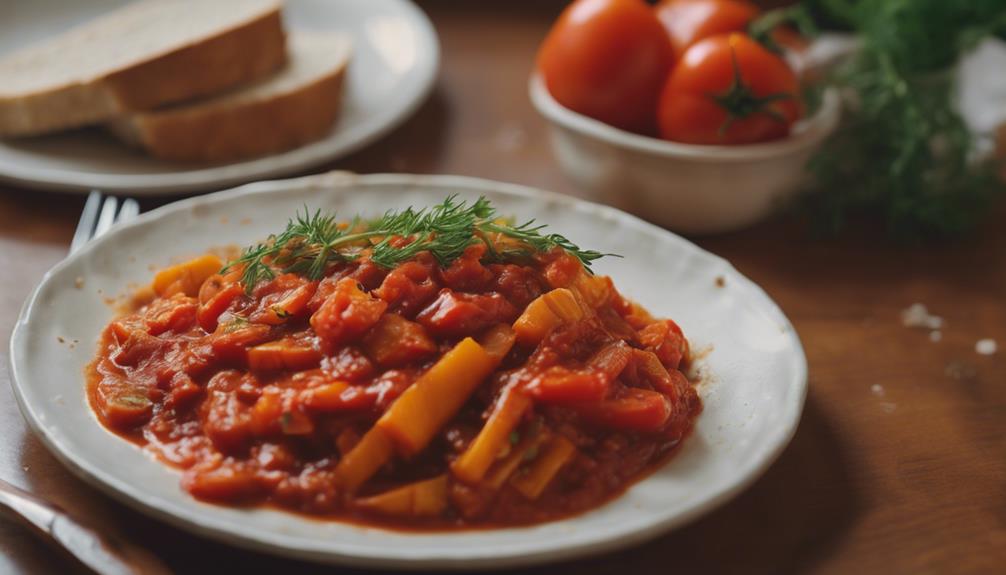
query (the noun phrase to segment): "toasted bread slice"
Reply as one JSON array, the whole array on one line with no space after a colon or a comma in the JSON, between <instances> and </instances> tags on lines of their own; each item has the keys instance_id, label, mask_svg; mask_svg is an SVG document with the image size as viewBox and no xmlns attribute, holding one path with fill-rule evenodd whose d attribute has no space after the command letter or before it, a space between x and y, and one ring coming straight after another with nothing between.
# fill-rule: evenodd
<instances>
[{"instance_id":1,"label":"toasted bread slice","mask_svg":"<svg viewBox=\"0 0 1006 575\"><path fill-rule=\"evenodd\" d=\"M284 65L286 54L279 0L146 0L120 8L63 34L0 58L0 136L33 135L105 121L127 112L152 109L162 105L211 94L264 77Z\"/></svg>"},{"instance_id":2,"label":"toasted bread slice","mask_svg":"<svg viewBox=\"0 0 1006 575\"><path fill-rule=\"evenodd\" d=\"M290 34L288 64L275 75L244 88L189 104L174 105L166 109L123 117L111 125L113 132L129 143L137 144L158 158L184 161L223 162L284 151L321 138L330 131L340 109L342 86L351 53L351 44L348 38L338 34L298 31Z\"/></svg>"}]
</instances>

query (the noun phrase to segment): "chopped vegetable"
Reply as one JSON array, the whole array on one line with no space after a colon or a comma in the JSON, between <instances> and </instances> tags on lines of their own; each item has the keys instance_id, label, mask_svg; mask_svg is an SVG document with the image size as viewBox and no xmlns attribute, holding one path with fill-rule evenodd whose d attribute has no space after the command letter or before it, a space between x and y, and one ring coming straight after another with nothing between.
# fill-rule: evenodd
<instances>
[{"instance_id":1,"label":"chopped vegetable","mask_svg":"<svg viewBox=\"0 0 1006 575\"><path fill-rule=\"evenodd\" d=\"M447 498L448 479L446 475L440 475L434 478L413 483L373 496L355 500L355 506L360 509L373 512L401 517L416 517L437 516L442 514L448 503Z\"/></svg>"},{"instance_id":2,"label":"chopped vegetable","mask_svg":"<svg viewBox=\"0 0 1006 575\"><path fill-rule=\"evenodd\" d=\"M555 477L563 466L570 462L576 454L576 447L567 439L561 435L555 434L547 441L538 455L524 472L520 472L511 479L510 484L518 491L528 499L536 500Z\"/></svg>"},{"instance_id":3,"label":"chopped vegetable","mask_svg":"<svg viewBox=\"0 0 1006 575\"><path fill-rule=\"evenodd\" d=\"M400 450L408 456L420 452L448 420L452 417L480 383L500 362L473 339L465 338L446 354L404 393L378 421L376 425L392 438Z\"/></svg>"},{"instance_id":4,"label":"chopped vegetable","mask_svg":"<svg viewBox=\"0 0 1006 575\"><path fill-rule=\"evenodd\" d=\"M438 349L436 344L428 335L421 325L408 320L397 314L392 313L384 315L363 340L363 346L369 357L383 367L394 367L411 363L433 355Z\"/></svg>"},{"instance_id":5,"label":"chopped vegetable","mask_svg":"<svg viewBox=\"0 0 1006 575\"><path fill-rule=\"evenodd\" d=\"M356 281L350 278L344 278L337 283L335 292L329 296L318 310L311 316L310 324L319 337L329 345L337 345L362 336L379 321L388 304L384 301L374 297L363 291Z\"/></svg>"},{"instance_id":6,"label":"chopped vegetable","mask_svg":"<svg viewBox=\"0 0 1006 575\"><path fill-rule=\"evenodd\" d=\"M200 326L208 333L215 331L218 325L219 318L223 312L227 310L233 302L243 294L243 289L237 284L229 284L228 286L218 291L204 303L200 305L197 315L197 320Z\"/></svg>"},{"instance_id":7,"label":"chopped vegetable","mask_svg":"<svg viewBox=\"0 0 1006 575\"><path fill-rule=\"evenodd\" d=\"M193 297L198 295L200 287L206 279L220 271L224 264L216 255L206 254L183 263L168 267L162 270L155 275L152 286L156 294L163 297L177 293L181 293Z\"/></svg>"},{"instance_id":8,"label":"chopped vegetable","mask_svg":"<svg viewBox=\"0 0 1006 575\"><path fill-rule=\"evenodd\" d=\"M532 429L528 430L519 441L504 458L497 461L491 468L483 481L483 485L495 490L500 489L519 467L529 459L539 447L550 435L543 431L540 425L533 425Z\"/></svg>"},{"instance_id":9,"label":"chopped vegetable","mask_svg":"<svg viewBox=\"0 0 1006 575\"><path fill-rule=\"evenodd\" d=\"M284 370L304 370L318 366L322 356L320 351L308 343L285 339L270 342L258 345L248 350L247 355L248 364L251 369L259 371Z\"/></svg>"},{"instance_id":10,"label":"chopped vegetable","mask_svg":"<svg viewBox=\"0 0 1006 575\"><path fill-rule=\"evenodd\" d=\"M346 456L341 459L335 470L337 480L342 488L351 493L356 491L361 485L381 468L392 457L394 445L381 426L373 426Z\"/></svg>"},{"instance_id":11,"label":"chopped vegetable","mask_svg":"<svg viewBox=\"0 0 1006 575\"><path fill-rule=\"evenodd\" d=\"M584 420L593 424L616 429L651 433L660 431L669 418L671 409L670 402L664 394L646 389L626 388L621 397L605 399L599 402L584 404L575 408Z\"/></svg>"},{"instance_id":12,"label":"chopped vegetable","mask_svg":"<svg viewBox=\"0 0 1006 575\"><path fill-rule=\"evenodd\" d=\"M476 483L481 480L489 468L508 445L510 436L530 407L532 402L516 385L511 385L502 393L485 425L477 436L459 458L455 460L451 467L453 474L464 482Z\"/></svg>"},{"instance_id":13,"label":"chopped vegetable","mask_svg":"<svg viewBox=\"0 0 1006 575\"><path fill-rule=\"evenodd\" d=\"M125 427L133 427L149 420L153 411L153 403L146 395L145 390L125 384L115 389L108 389L97 398L99 406L104 416L114 425Z\"/></svg>"},{"instance_id":14,"label":"chopped vegetable","mask_svg":"<svg viewBox=\"0 0 1006 575\"><path fill-rule=\"evenodd\" d=\"M336 411L346 408L346 402L342 394L350 387L348 383L341 381L336 381L306 390L302 395L302 403L308 408L312 410L325 412L328 411Z\"/></svg>"},{"instance_id":15,"label":"chopped vegetable","mask_svg":"<svg viewBox=\"0 0 1006 575\"><path fill-rule=\"evenodd\" d=\"M565 288L556 288L540 296L530 303L518 319L513 323L513 328L518 340L524 345L536 345L551 331L561 324L576 321L583 317L584 313L573 292Z\"/></svg>"}]
</instances>

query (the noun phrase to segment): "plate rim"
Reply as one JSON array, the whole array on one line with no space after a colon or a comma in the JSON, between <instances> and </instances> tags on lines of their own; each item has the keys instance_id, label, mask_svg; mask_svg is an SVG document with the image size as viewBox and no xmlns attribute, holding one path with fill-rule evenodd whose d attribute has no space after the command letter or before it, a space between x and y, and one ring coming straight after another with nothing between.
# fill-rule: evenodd
<instances>
[{"instance_id":1,"label":"plate rim","mask_svg":"<svg viewBox=\"0 0 1006 575\"><path fill-rule=\"evenodd\" d=\"M33 190L82 194L94 189L113 194L129 194L142 197L167 197L228 188L240 184L274 178L308 170L349 155L379 140L403 124L428 100L437 82L442 62L442 57L439 36L425 11L414 2L407 0L384 0L408 15L409 22L417 25L420 39L418 44L430 46L426 57L418 59L419 88L411 100L371 126L365 124L362 136L334 149L308 150L312 143L284 152L224 164L193 168L182 171L144 174L93 172L62 168L23 167L12 161L0 162L0 182ZM336 123L335 130L326 139L337 133L339 129ZM288 31L294 27L286 24ZM323 143L323 139L313 144Z\"/></svg>"},{"instance_id":2,"label":"plate rim","mask_svg":"<svg viewBox=\"0 0 1006 575\"><path fill-rule=\"evenodd\" d=\"M363 567L379 567L412 570L459 569L494 569L542 564L597 555L641 543L680 527L718 508L742 492L763 475L790 443L799 425L808 392L808 363L799 335L783 311L760 286L742 274L726 260L673 233L612 207L526 186L467 176L443 175L377 174L359 175L341 170L296 178L255 182L219 192L184 199L164 205L123 224L55 265L48 270L23 304L12 331L8 348L10 383L19 409L35 435L59 461L79 478L113 498L153 518L192 533L242 548L323 563ZM586 539L561 548L536 550L529 554L489 555L475 553L463 556L411 552L389 557L370 552L361 554L286 544L297 538L278 533L270 540L231 530L215 521L199 521L198 517L159 496L153 497L88 463L86 455L77 454L54 438L22 393L22 362L26 361L18 349L26 344L29 322L41 290L63 269L107 241L112 242L120 231L142 225L171 213L191 210L200 205L229 201L233 198L304 188L369 186L460 187L472 191L484 190L560 203L571 207L579 205L649 232L660 234L725 266L744 284L747 296L754 297L785 328L793 348L792 360L795 371L790 384L796 386L770 442L744 475L727 483L725 487L701 503L674 515L622 534L612 534L600 540Z\"/></svg>"}]
</instances>

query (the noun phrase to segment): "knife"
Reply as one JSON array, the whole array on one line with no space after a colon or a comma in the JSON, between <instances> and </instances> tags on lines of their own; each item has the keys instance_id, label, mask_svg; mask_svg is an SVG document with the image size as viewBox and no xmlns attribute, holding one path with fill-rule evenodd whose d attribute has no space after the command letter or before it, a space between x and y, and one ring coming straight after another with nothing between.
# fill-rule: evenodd
<instances>
[{"instance_id":1,"label":"knife","mask_svg":"<svg viewBox=\"0 0 1006 575\"><path fill-rule=\"evenodd\" d=\"M142 548L106 534L101 534L77 521L60 508L10 484L0 479L0 509L6 509L28 527L35 534L64 553L72 560L100 575L170 575L171 571L155 556Z\"/></svg>"}]
</instances>

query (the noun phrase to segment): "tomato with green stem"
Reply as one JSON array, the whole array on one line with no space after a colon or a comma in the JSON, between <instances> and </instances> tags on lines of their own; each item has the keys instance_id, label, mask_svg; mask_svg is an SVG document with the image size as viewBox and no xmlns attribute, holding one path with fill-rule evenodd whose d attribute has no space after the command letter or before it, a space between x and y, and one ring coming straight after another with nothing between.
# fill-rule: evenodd
<instances>
[{"instance_id":1,"label":"tomato with green stem","mask_svg":"<svg viewBox=\"0 0 1006 575\"><path fill-rule=\"evenodd\" d=\"M643 133L654 133L655 111L661 88L672 65L670 41L652 9L641 0L577 0L567 7L548 34L538 54L537 65L548 90L558 103L574 111L622 129Z\"/></svg>"},{"instance_id":2,"label":"tomato with green stem","mask_svg":"<svg viewBox=\"0 0 1006 575\"><path fill-rule=\"evenodd\" d=\"M675 58L679 58L690 46L703 39L716 35L734 32L743 32L759 14L759 8L747 0L663 0L655 8L655 13L668 33L674 52Z\"/></svg>"},{"instance_id":3,"label":"tomato with green stem","mask_svg":"<svg viewBox=\"0 0 1006 575\"><path fill-rule=\"evenodd\" d=\"M768 141L785 137L803 114L798 78L784 60L744 34L730 34L708 38L697 43L687 50L669 77L662 93L658 111L658 119L661 136L668 140L691 144L720 145L736 145Z\"/></svg>"}]
</instances>

